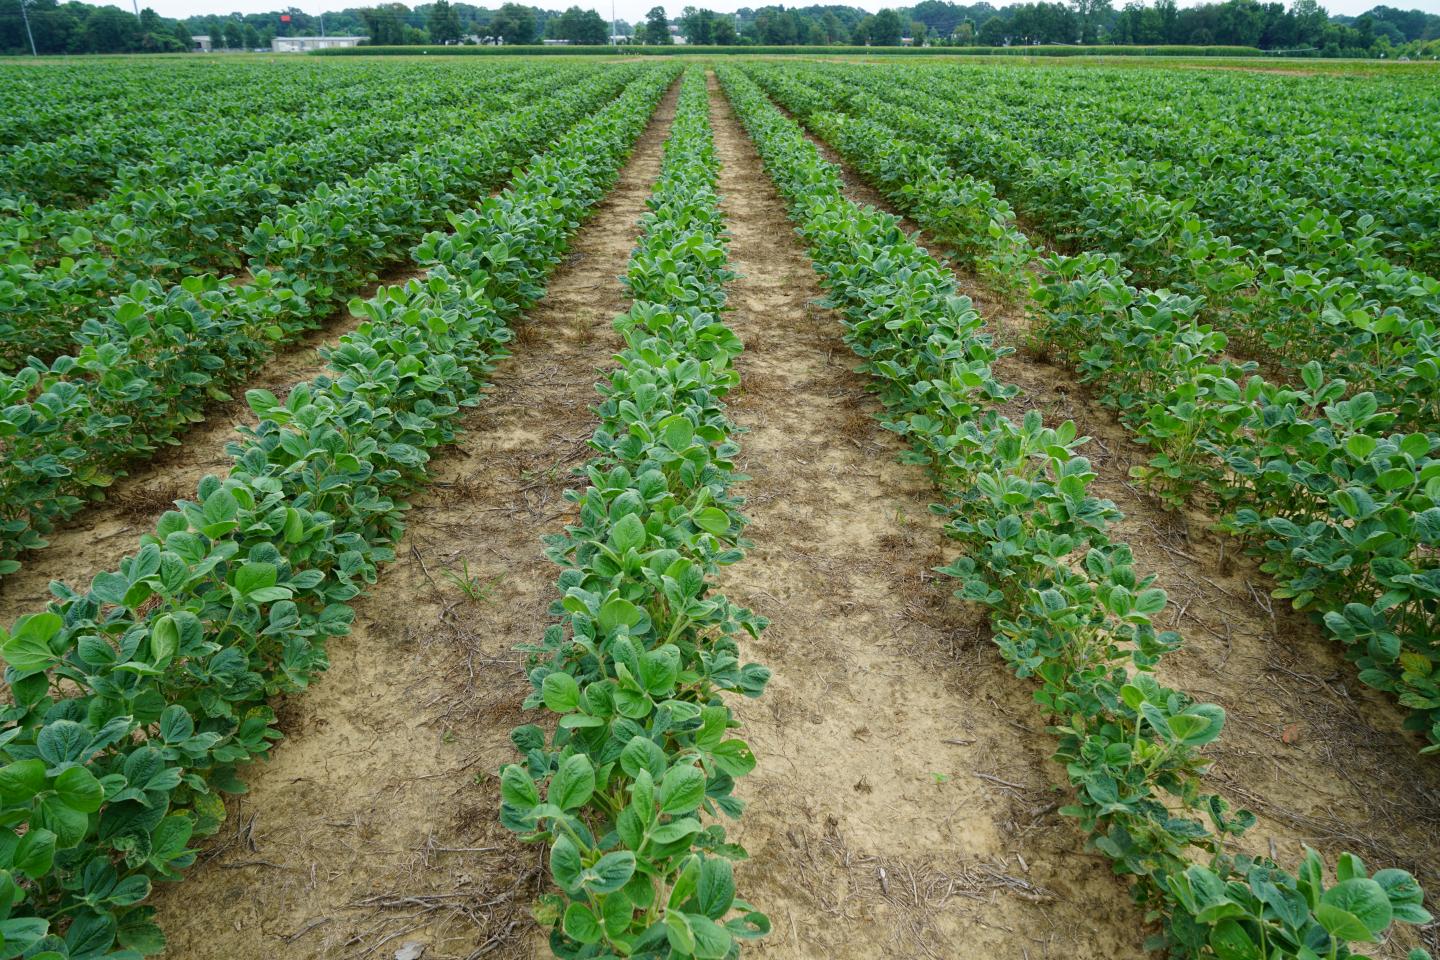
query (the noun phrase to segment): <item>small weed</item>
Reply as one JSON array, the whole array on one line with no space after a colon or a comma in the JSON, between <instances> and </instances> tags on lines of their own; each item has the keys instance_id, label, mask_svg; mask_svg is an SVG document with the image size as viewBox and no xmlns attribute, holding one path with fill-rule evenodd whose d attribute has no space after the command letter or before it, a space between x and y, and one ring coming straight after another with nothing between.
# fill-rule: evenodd
<instances>
[{"instance_id":1,"label":"small weed","mask_svg":"<svg viewBox=\"0 0 1440 960\"><path fill-rule=\"evenodd\" d=\"M452 569L442 571L442 577L460 590L462 594L473 602L480 603L493 603L492 591L505 579L503 573L486 582L482 582L481 578L470 573L467 560L462 559L459 571Z\"/></svg>"}]
</instances>

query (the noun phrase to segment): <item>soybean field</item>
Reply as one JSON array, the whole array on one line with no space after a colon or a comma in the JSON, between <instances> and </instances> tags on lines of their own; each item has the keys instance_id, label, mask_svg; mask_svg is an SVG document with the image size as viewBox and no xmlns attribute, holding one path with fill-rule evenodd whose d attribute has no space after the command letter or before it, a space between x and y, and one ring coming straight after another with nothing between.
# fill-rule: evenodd
<instances>
[{"instance_id":1,"label":"soybean field","mask_svg":"<svg viewBox=\"0 0 1440 960\"><path fill-rule=\"evenodd\" d=\"M802 57L195 57L0 62L0 960L630 958L1335 960L1440 956L1440 283L1440 72L1321 74L1296 69Z\"/></svg>"}]
</instances>

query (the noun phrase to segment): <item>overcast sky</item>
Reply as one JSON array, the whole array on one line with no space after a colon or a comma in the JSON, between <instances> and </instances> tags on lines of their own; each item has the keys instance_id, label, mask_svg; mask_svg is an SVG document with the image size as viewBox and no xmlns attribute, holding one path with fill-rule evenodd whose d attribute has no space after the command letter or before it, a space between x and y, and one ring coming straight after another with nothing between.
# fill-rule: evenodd
<instances>
[{"instance_id":1,"label":"overcast sky","mask_svg":"<svg viewBox=\"0 0 1440 960\"><path fill-rule=\"evenodd\" d=\"M147 0L140 0L140 5L153 7L162 16L173 17L232 12L248 13L272 11L288 5L289 0ZM1401 9L1419 9L1440 15L1440 0L1321 0L1321 5L1334 14L1357 15L1383 2ZM673 18L689 3L721 12L732 12L742 7L763 6L769 0L659 0ZM562 9L573 4L599 11L607 20L611 14L611 0L521 0L546 9ZM365 0L309 0L295 6L313 14L373 4ZM656 4L656 0L614 0L616 16L633 22L644 17L645 12ZM852 4L873 12L888 6L913 5L914 0L834 0ZM482 6L498 7L503 0L470 0ZM1194 5L1200 0L1178 0L1181 7ZM125 0L113 4L131 10L131 3ZM1014 0L989 0L997 6L1008 4ZM823 0L805 0L791 5L800 6ZM426 0L403 0L411 7ZM1114 0L1116 8L1123 5L1123 0Z\"/></svg>"}]
</instances>

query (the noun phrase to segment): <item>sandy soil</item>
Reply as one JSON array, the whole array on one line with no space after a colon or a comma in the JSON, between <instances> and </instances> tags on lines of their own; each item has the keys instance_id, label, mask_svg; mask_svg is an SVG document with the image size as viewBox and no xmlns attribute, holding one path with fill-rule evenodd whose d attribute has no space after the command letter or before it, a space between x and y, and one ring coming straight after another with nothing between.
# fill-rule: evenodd
<instances>
[{"instance_id":1,"label":"sandy soil","mask_svg":"<svg viewBox=\"0 0 1440 960\"><path fill-rule=\"evenodd\" d=\"M1115 533L1132 545L1139 567L1156 573L1172 599L1160 625L1183 633L1187 646L1161 663L1158 675L1165 682L1227 709L1225 735L1208 751L1217 761L1206 783L1237 806L1250 808L1260 819L1245 841L1246 848L1294 865L1308 845L1320 851L1331 865L1344 850L1359 854L1372 869L1397 865L1414 872L1430 893L1427 909L1440 914L1440 762L1417 754L1422 741L1399 728L1404 716L1385 696L1358 682L1355 668L1309 619L1268 596L1274 582L1236 549L1235 540L1210 530L1212 520L1199 511L1170 512L1130 480L1129 470L1152 456L1070 370L1046 360L1043 344L1033 344L1023 301L1006 298L967 270L954 270L959 284L1000 339L1018 349L996 367L1002 378L1023 388L1010 415L1035 407L1052 423L1071 418L1092 442L1088 453L1099 477L1094 492L1115 502L1125 515ZM824 143L811 138L830 161L840 164L851 199L895 211ZM1440 950L1440 925L1419 932L1407 926L1378 955L1401 957L1414 945ZM908 220L905 225L940 255L944 251Z\"/></svg>"},{"instance_id":2,"label":"sandy soil","mask_svg":"<svg viewBox=\"0 0 1440 960\"><path fill-rule=\"evenodd\" d=\"M717 88L711 94L734 267L743 275L731 287L732 325L746 343L734 415L744 429L742 467L753 479L744 487L755 550L726 575L726 593L773 620L750 654L776 671L765 699L742 706L742 720L761 765L740 787L749 805L739 833L754 858L740 873L741 893L770 912L776 931L755 953L779 958L1030 957L1116 958L1138 956L1140 916L1099 858L1084 853L1079 833L1054 813L1062 772L1047 760L1051 745L1025 685L1011 678L987 645L978 614L953 600L927 569L947 560L943 538L927 509L931 491L922 470L897 464L898 438L880 428L835 314L810 303L821 295L808 258L760 161Z\"/></svg>"},{"instance_id":3,"label":"sandy soil","mask_svg":"<svg viewBox=\"0 0 1440 960\"><path fill-rule=\"evenodd\" d=\"M542 882L539 849L520 844L498 824L498 768L515 757L507 734L526 719L518 708L529 688L512 648L541 629L553 591L554 567L541 556L540 537L559 528L570 506L561 499L571 469L586 458L596 374L618 343L609 322L625 305L617 276L624 272L673 110L673 91L642 138L617 187L581 232L541 302L519 329L513 357L499 366L490 397L468 417L458 447L435 457L434 484L416 500L395 562L359 603L354 633L331 643L332 668L310 690L286 702L281 722L288 735L271 761L246 772L251 792L238 803L228 827L184 882L156 897L173 956L193 960L259 960L263 958L389 958L408 941L427 945L426 959L528 955L539 942L527 911ZM451 578L468 578L474 585L472 599Z\"/></svg>"}]
</instances>

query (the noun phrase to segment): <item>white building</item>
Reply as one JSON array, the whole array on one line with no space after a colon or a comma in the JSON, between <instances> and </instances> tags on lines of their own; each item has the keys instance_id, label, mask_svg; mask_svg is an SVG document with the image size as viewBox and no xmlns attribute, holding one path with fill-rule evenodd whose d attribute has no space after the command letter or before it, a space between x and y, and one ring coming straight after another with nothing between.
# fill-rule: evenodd
<instances>
[{"instance_id":1,"label":"white building","mask_svg":"<svg viewBox=\"0 0 1440 960\"><path fill-rule=\"evenodd\" d=\"M272 39L272 52L306 52L314 50L342 47L356 47L366 38L358 36L296 37L277 37Z\"/></svg>"},{"instance_id":2,"label":"white building","mask_svg":"<svg viewBox=\"0 0 1440 960\"><path fill-rule=\"evenodd\" d=\"M199 52L208 53L212 52L212 43L210 35L192 35L191 39L192 43L192 52Z\"/></svg>"}]
</instances>

